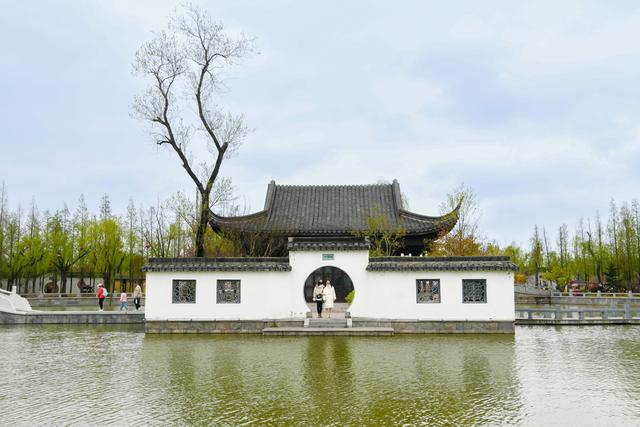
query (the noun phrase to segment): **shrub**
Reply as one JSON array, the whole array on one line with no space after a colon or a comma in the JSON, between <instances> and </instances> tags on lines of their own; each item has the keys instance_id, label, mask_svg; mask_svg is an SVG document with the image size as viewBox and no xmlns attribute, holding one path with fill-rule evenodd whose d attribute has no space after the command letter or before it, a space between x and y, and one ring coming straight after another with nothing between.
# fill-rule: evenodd
<instances>
[{"instance_id":1,"label":"shrub","mask_svg":"<svg viewBox=\"0 0 640 427\"><path fill-rule=\"evenodd\" d=\"M355 291L353 290L346 295L345 300L349 305L351 304L355 296Z\"/></svg>"}]
</instances>

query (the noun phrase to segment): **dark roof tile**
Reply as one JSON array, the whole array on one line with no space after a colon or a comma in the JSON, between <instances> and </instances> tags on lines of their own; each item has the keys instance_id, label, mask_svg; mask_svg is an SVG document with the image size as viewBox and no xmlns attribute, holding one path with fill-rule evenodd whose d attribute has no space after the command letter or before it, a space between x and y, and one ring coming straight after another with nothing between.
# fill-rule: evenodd
<instances>
[{"instance_id":1,"label":"dark roof tile","mask_svg":"<svg viewBox=\"0 0 640 427\"><path fill-rule=\"evenodd\" d=\"M421 215L404 210L397 204L400 199L398 183L369 185L311 186L277 185L272 181L269 186L264 210L250 215L235 217L223 217L213 214L213 221L219 228L253 232L264 231L271 233L291 236L302 235L351 235L357 231L365 231L367 227L367 219L372 216L383 215L392 227L401 227L410 235L421 235L433 237L452 229L458 219L458 208L443 216L434 217Z\"/></svg>"},{"instance_id":2,"label":"dark roof tile","mask_svg":"<svg viewBox=\"0 0 640 427\"><path fill-rule=\"evenodd\" d=\"M288 258L247 258L150 258L147 265L142 268L143 272L169 272L192 271L204 272L205 271L290 271L291 269Z\"/></svg>"},{"instance_id":3,"label":"dark roof tile","mask_svg":"<svg viewBox=\"0 0 640 427\"><path fill-rule=\"evenodd\" d=\"M517 266L511 262L508 257L370 257L367 271L517 271Z\"/></svg>"}]
</instances>

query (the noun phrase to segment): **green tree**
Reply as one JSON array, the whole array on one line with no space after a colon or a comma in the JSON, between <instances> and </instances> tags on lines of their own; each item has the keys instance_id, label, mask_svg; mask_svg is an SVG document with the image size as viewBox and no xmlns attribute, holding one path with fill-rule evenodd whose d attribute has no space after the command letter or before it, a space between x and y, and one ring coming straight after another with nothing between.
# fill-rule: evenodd
<instances>
[{"instance_id":1,"label":"green tree","mask_svg":"<svg viewBox=\"0 0 640 427\"><path fill-rule=\"evenodd\" d=\"M607 266L605 273L606 283L606 289L612 292L619 292L622 288L622 281L619 274L618 270L616 266L613 262L609 262Z\"/></svg>"},{"instance_id":2,"label":"green tree","mask_svg":"<svg viewBox=\"0 0 640 427\"><path fill-rule=\"evenodd\" d=\"M91 252L92 246L92 242L90 236L91 218L83 195L81 195L78 202L78 205L74 214L73 222L74 236L74 242L76 253L82 254ZM83 282L86 276L94 277L95 267L91 262L91 257L87 256L82 256L73 267L80 273L80 278Z\"/></svg>"},{"instance_id":3,"label":"green tree","mask_svg":"<svg viewBox=\"0 0 640 427\"><path fill-rule=\"evenodd\" d=\"M126 235L125 239L127 255L126 256L126 263L128 276L131 283L135 281L141 281L142 277L141 269L144 261L142 257L136 250L139 246L139 236L137 228L138 223L136 210L132 199L130 199L127 209L126 220Z\"/></svg>"},{"instance_id":4,"label":"green tree","mask_svg":"<svg viewBox=\"0 0 640 427\"><path fill-rule=\"evenodd\" d=\"M5 266L7 274L7 289L10 290L13 285L17 285L23 271L27 265L27 260L25 254L27 249L22 238L23 227L22 226L22 210L19 206L17 211L8 216L6 231L6 255Z\"/></svg>"},{"instance_id":5,"label":"green tree","mask_svg":"<svg viewBox=\"0 0 640 427\"><path fill-rule=\"evenodd\" d=\"M90 252L90 248L78 248L74 240L75 236L72 224L69 218L70 215L66 205L64 209L58 212L49 219L47 226L47 231L46 236L49 255L52 265L60 278L60 293L66 293L67 289L66 285L69 274L80 260L87 256Z\"/></svg>"},{"instance_id":6,"label":"green tree","mask_svg":"<svg viewBox=\"0 0 640 427\"><path fill-rule=\"evenodd\" d=\"M3 181L0 187L0 282L3 277L7 277L6 264L6 225L8 213L8 206L6 185Z\"/></svg>"},{"instance_id":7,"label":"green tree","mask_svg":"<svg viewBox=\"0 0 640 427\"><path fill-rule=\"evenodd\" d=\"M110 204L109 198L105 195L102 199L100 207L100 218L92 221L89 233L92 243L92 247L91 256L97 272L99 272L104 281L104 285L109 292L113 293L113 284L116 275L120 273L124 262L126 258L126 252L124 246L124 241L123 230L119 222L117 217L112 214Z\"/></svg>"},{"instance_id":8,"label":"green tree","mask_svg":"<svg viewBox=\"0 0 640 427\"><path fill-rule=\"evenodd\" d=\"M406 234L406 230L400 226L395 226L391 224L386 216L381 213L381 209L376 206L372 214L367 217L367 229L356 233L357 236L368 238L371 243L370 256L390 256L397 252L401 247L402 239Z\"/></svg>"},{"instance_id":9,"label":"green tree","mask_svg":"<svg viewBox=\"0 0 640 427\"><path fill-rule=\"evenodd\" d=\"M29 278L32 281L31 292L36 292L36 280L47 273L49 266L49 255L43 233L41 222L35 203L33 201L25 233L22 238L22 244L26 250L24 254L27 266L25 270L25 288L22 292L29 292Z\"/></svg>"},{"instance_id":10,"label":"green tree","mask_svg":"<svg viewBox=\"0 0 640 427\"><path fill-rule=\"evenodd\" d=\"M533 273L535 278L535 285L539 287L539 281L541 268L543 260L543 244L539 234L537 224L534 227L534 234L530 240L531 244L531 248L529 260L529 271Z\"/></svg>"}]
</instances>

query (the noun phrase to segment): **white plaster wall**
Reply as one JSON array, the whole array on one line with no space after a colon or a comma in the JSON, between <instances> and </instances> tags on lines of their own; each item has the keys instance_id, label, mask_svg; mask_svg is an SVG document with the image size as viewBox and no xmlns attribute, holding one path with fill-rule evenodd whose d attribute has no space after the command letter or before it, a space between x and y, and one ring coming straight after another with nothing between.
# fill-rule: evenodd
<instances>
[{"instance_id":1,"label":"white plaster wall","mask_svg":"<svg viewBox=\"0 0 640 427\"><path fill-rule=\"evenodd\" d=\"M147 287L145 307L145 318L149 320L211 320L266 319L299 317L303 316L304 312L294 313L296 291L291 287L290 273L286 272L148 272L147 277ZM217 280L241 280L241 304L216 304ZM172 283L173 279L196 280L196 304L172 304Z\"/></svg>"},{"instance_id":2,"label":"white plaster wall","mask_svg":"<svg viewBox=\"0 0 640 427\"><path fill-rule=\"evenodd\" d=\"M356 290L356 297L350 309L353 317L365 317L434 320L500 320L513 321L515 316L513 273L501 271L490 272L484 271L460 272L403 271L401 272L367 272L364 286L358 286L354 283ZM462 303L462 279L487 279L487 303ZM440 279L441 295L441 303L416 303L416 279Z\"/></svg>"},{"instance_id":3,"label":"white plaster wall","mask_svg":"<svg viewBox=\"0 0 640 427\"><path fill-rule=\"evenodd\" d=\"M397 319L442 320L498 320L513 321L515 316L513 272L419 272L367 272L368 251L291 251L289 255L292 271L285 272L147 272L146 318L150 320L193 320L278 319L304 317L309 310L304 299L304 282L311 273L319 267L330 266L340 268L350 276L355 290L355 299L349 309L353 317L363 317ZM416 304L416 279L440 279L441 289L441 303ZM487 303L462 303L462 279L487 279ZM216 304L216 282L224 280L241 280L241 304ZM172 279L196 280L196 304L172 304ZM334 260L323 260L322 255L329 253L334 255Z\"/></svg>"},{"instance_id":4,"label":"white plaster wall","mask_svg":"<svg viewBox=\"0 0 640 427\"><path fill-rule=\"evenodd\" d=\"M305 312L309 311L304 298L304 284L306 279L312 272L321 267L331 266L339 268L349 275L354 285L355 294L358 295L359 289L366 282L366 267L368 263L368 250L362 251L292 251L289 253L290 263L292 267L291 278L293 286L296 290L296 295L299 300L299 308ZM322 254L334 254L334 260L322 260Z\"/></svg>"}]
</instances>

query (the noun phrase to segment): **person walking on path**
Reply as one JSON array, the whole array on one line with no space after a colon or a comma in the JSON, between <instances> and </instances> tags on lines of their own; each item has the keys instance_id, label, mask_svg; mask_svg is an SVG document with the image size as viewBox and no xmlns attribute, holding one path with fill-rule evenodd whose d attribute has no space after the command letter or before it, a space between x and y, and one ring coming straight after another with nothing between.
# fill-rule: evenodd
<instances>
[{"instance_id":1,"label":"person walking on path","mask_svg":"<svg viewBox=\"0 0 640 427\"><path fill-rule=\"evenodd\" d=\"M128 309L127 294L125 290L124 289L121 293L120 300L120 311L124 310L127 311Z\"/></svg>"},{"instance_id":2,"label":"person walking on path","mask_svg":"<svg viewBox=\"0 0 640 427\"><path fill-rule=\"evenodd\" d=\"M313 299L316 303L318 317L322 319L323 301L323 291L324 287L323 282L320 278L317 283L313 290Z\"/></svg>"},{"instance_id":3,"label":"person walking on path","mask_svg":"<svg viewBox=\"0 0 640 427\"><path fill-rule=\"evenodd\" d=\"M142 294L142 290L140 284L137 284L133 292L133 299L135 307L135 310L138 311L140 307L141 298Z\"/></svg>"},{"instance_id":4,"label":"person walking on path","mask_svg":"<svg viewBox=\"0 0 640 427\"><path fill-rule=\"evenodd\" d=\"M326 310L330 319L334 302L336 299L336 295L334 287L331 284L330 280L326 280L324 289L322 291L324 307Z\"/></svg>"},{"instance_id":5,"label":"person walking on path","mask_svg":"<svg viewBox=\"0 0 640 427\"><path fill-rule=\"evenodd\" d=\"M103 311L103 308L104 300L106 297L105 289L102 283L98 283L98 290L97 295L99 306L99 311Z\"/></svg>"}]
</instances>

